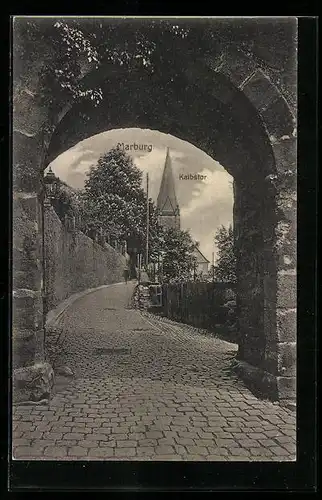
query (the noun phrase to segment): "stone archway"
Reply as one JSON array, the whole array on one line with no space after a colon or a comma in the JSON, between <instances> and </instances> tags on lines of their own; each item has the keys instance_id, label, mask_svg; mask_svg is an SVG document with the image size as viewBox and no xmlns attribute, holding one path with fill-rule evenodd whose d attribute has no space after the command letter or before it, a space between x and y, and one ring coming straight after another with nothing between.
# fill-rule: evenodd
<instances>
[{"instance_id":1,"label":"stone archway","mask_svg":"<svg viewBox=\"0 0 322 500\"><path fill-rule=\"evenodd\" d=\"M123 69L105 65L99 73L89 73L86 78L93 78L104 90L104 101L97 110L86 104L68 105L52 120L38 99L36 82L34 91L26 87L19 95L19 107L14 126L14 164L30 162L33 172L39 172L61 153L81 140L109 129L133 127L156 129L190 142L223 164L234 178L235 203L234 214L238 269L239 358L237 370L253 386L267 396L289 399L295 398L295 369L296 253L295 234L296 204L294 176L296 169L296 144L295 121L285 98L255 61L235 50L230 50L213 59L205 57L183 65L178 72L175 83L170 77L169 68L161 67L152 77L135 69ZM16 291L16 310L18 338L24 328L26 315L31 306L35 320L27 332L38 331L41 340L41 236L42 232L39 187L36 180L17 194L19 205L32 222L38 222L33 227L33 236L26 234L22 242L17 237L15 265L14 287ZM38 251L22 268L20 263L29 253L22 247L29 237ZM26 275L33 264L35 270L32 283ZM33 109L33 116L27 116L28 109Z\"/></svg>"}]
</instances>

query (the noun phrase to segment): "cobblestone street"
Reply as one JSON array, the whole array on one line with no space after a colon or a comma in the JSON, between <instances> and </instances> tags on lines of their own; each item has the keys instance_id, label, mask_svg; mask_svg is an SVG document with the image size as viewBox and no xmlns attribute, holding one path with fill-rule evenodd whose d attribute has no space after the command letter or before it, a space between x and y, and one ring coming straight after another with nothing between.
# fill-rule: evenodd
<instances>
[{"instance_id":1,"label":"cobblestone street","mask_svg":"<svg viewBox=\"0 0 322 500\"><path fill-rule=\"evenodd\" d=\"M134 282L110 286L91 293L79 299L67 309L59 321L65 335L59 361L72 369L74 376L70 382L58 385L54 396L48 405L18 405L13 408L13 454L15 459L119 460L294 461L296 444L295 413L271 402L257 399L230 370L231 361L236 354L237 345L200 333L193 328L129 308Z\"/></svg>"}]
</instances>

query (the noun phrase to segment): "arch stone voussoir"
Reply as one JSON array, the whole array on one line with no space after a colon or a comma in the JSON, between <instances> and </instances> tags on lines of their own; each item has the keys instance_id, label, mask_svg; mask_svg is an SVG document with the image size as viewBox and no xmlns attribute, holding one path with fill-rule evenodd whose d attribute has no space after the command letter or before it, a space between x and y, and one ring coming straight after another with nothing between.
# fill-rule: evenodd
<instances>
[{"instance_id":1,"label":"arch stone voussoir","mask_svg":"<svg viewBox=\"0 0 322 500\"><path fill-rule=\"evenodd\" d=\"M206 58L207 65L215 71L225 76L237 88L242 88L244 81L245 83L256 70L256 64L254 60L239 50L230 48L226 50L223 50L221 54L215 58Z\"/></svg>"},{"instance_id":2,"label":"arch stone voussoir","mask_svg":"<svg viewBox=\"0 0 322 500\"><path fill-rule=\"evenodd\" d=\"M295 118L292 114L287 102L281 92L259 66L250 53L244 53L243 51L229 48L216 58L210 58L206 59L207 63L214 71L223 75L237 88L242 91L260 115L270 138L274 141L286 136L290 137L294 136L296 124Z\"/></svg>"},{"instance_id":3,"label":"arch stone voussoir","mask_svg":"<svg viewBox=\"0 0 322 500\"><path fill-rule=\"evenodd\" d=\"M292 136L294 132L295 122L288 105L285 99L276 87L264 73L261 69L257 69L240 87L249 100L257 110L263 122L270 137L273 141L281 138L285 136Z\"/></svg>"},{"instance_id":4,"label":"arch stone voussoir","mask_svg":"<svg viewBox=\"0 0 322 500\"><path fill-rule=\"evenodd\" d=\"M261 69L256 69L239 87L244 93L247 97L252 103L259 113L262 114L269 106L280 98L280 93L277 89L271 82Z\"/></svg>"},{"instance_id":5,"label":"arch stone voussoir","mask_svg":"<svg viewBox=\"0 0 322 500\"><path fill-rule=\"evenodd\" d=\"M270 137L271 141L285 137L290 137L294 135L295 127L295 120L293 116L285 99L281 95L277 100L270 103L260 114L265 125L268 133Z\"/></svg>"}]
</instances>

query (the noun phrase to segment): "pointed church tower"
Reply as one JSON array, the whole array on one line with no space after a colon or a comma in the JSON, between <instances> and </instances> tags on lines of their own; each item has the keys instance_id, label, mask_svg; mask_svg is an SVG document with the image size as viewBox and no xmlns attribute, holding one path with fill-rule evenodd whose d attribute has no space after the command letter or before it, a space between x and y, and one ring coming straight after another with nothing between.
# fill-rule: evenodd
<instances>
[{"instance_id":1,"label":"pointed church tower","mask_svg":"<svg viewBox=\"0 0 322 500\"><path fill-rule=\"evenodd\" d=\"M157 201L157 208L159 215L159 223L163 226L167 228L174 227L180 229L180 211L176 196L175 190L175 186L169 152L169 148L167 148L166 158L165 163L160 189Z\"/></svg>"}]
</instances>

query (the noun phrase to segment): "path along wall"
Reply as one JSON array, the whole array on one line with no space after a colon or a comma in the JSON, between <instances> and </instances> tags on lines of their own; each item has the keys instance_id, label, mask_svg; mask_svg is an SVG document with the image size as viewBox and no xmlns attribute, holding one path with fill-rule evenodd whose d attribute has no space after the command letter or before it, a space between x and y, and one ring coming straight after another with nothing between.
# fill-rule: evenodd
<instances>
[{"instance_id":1,"label":"path along wall","mask_svg":"<svg viewBox=\"0 0 322 500\"><path fill-rule=\"evenodd\" d=\"M193 283L164 284L162 288L162 311L164 315L172 319L201 328L208 329L228 341L237 342L235 322L235 288L233 284L229 283L206 283L196 282Z\"/></svg>"},{"instance_id":2,"label":"path along wall","mask_svg":"<svg viewBox=\"0 0 322 500\"><path fill-rule=\"evenodd\" d=\"M73 230L61 221L51 206L45 209L44 227L45 247L45 284L46 306L47 312L73 293L106 284L119 282L124 280L123 274L126 263L126 255L122 255L106 243L102 246L78 230Z\"/></svg>"}]
</instances>

